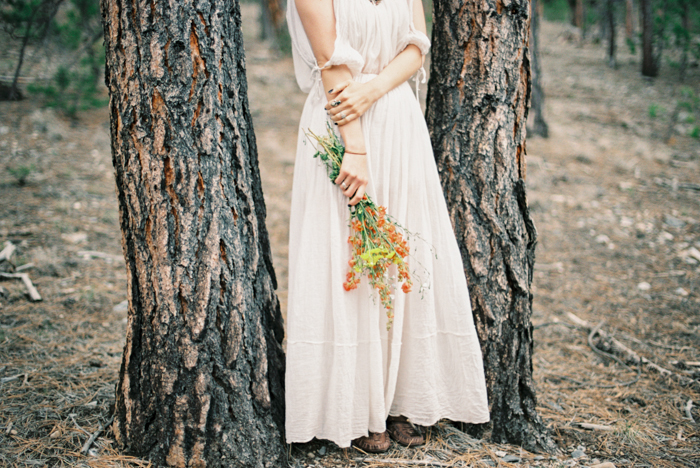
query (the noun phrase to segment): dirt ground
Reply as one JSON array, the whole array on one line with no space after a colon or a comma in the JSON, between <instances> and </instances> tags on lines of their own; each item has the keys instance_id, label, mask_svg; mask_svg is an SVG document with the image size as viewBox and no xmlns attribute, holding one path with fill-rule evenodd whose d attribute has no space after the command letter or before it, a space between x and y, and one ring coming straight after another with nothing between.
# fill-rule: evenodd
<instances>
[{"instance_id":1,"label":"dirt ground","mask_svg":"<svg viewBox=\"0 0 700 468\"><path fill-rule=\"evenodd\" d=\"M650 81L639 76L638 58L621 49L618 69L607 68L602 45L578 43L567 25L544 22L542 32L542 55L549 139L528 138L528 198L539 234L534 283L535 375L540 413L563 453L554 456L530 454L517 447L495 445L472 439L445 421L429 430L429 443L422 449L398 449L379 456L369 456L322 441L289 447L290 466L588 466L606 462L625 467L700 467L700 262L700 140L691 136L700 116L697 103L680 108L674 124L670 125L677 103L700 95L700 69L694 67L683 85L666 66L660 78ZM108 427L82 455L81 446L109 419L124 338L126 315L125 270L122 258L106 108L81 113L77 121L70 121L33 99L0 105L0 247L8 240L16 246L14 265L33 264L26 271L44 300L30 303L20 280L2 280L0 288L0 466L109 466L148 465L142 461L120 455ZM284 311L286 300L288 217L297 125L305 97L296 86L291 59L281 57L257 40L255 5L244 5L248 78L275 265L280 285L278 292ZM673 375L662 375L648 365L628 367L594 352L587 339L593 326ZM31 168L24 185L17 184L17 168Z\"/></svg>"}]
</instances>

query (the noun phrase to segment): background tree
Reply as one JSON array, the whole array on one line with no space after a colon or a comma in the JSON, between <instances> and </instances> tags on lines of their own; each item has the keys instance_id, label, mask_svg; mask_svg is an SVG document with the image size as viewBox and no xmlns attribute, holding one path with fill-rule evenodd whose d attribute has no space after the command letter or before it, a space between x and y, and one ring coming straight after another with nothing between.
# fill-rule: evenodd
<instances>
[{"instance_id":1,"label":"background tree","mask_svg":"<svg viewBox=\"0 0 700 468\"><path fill-rule=\"evenodd\" d=\"M607 25L607 33L608 45L607 49L608 63L610 67L614 68L617 66L616 57L616 20L615 16L616 12L615 4L615 0L605 0L606 13L605 18Z\"/></svg>"},{"instance_id":2,"label":"background tree","mask_svg":"<svg viewBox=\"0 0 700 468\"><path fill-rule=\"evenodd\" d=\"M539 32L542 15L542 4L541 0L532 0L531 5L531 20L529 41L530 47L529 47L531 62L532 88L531 101L531 109L534 115L533 122L532 133L548 139L548 126L544 118L544 104L545 96L542 81L542 70L540 62Z\"/></svg>"},{"instance_id":3,"label":"background tree","mask_svg":"<svg viewBox=\"0 0 700 468\"><path fill-rule=\"evenodd\" d=\"M634 40L634 35L635 31L634 24L634 0L625 0L625 33L626 39L629 43Z\"/></svg>"},{"instance_id":4,"label":"background tree","mask_svg":"<svg viewBox=\"0 0 700 468\"><path fill-rule=\"evenodd\" d=\"M284 452L281 436L284 415L282 325L265 219L265 211L247 91L239 2L234 0L213 0L193 2L102 0L111 120L111 140L119 206L123 249L126 261L129 304L127 334L116 397L114 433L128 453L153 460L156 465L181 467L280 466Z\"/></svg>"},{"instance_id":5,"label":"background tree","mask_svg":"<svg viewBox=\"0 0 700 468\"><path fill-rule=\"evenodd\" d=\"M270 40L274 48L284 51L291 51L291 40L288 33L285 18L286 4L286 0L260 0L261 12L260 18L261 24L260 32L262 40Z\"/></svg>"},{"instance_id":6,"label":"background tree","mask_svg":"<svg viewBox=\"0 0 700 468\"><path fill-rule=\"evenodd\" d=\"M79 110L106 105L99 81L103 77L104 61L104 48L102 44L103 32L100 15L99 0L70 0L63 4L60 19L56 21L49 36L52 42L52 48L57 49L58 66L51 80L47 82L38 82L30 84L27 88L30 92L37 93L43 96L46 105L59 108L69 117L76 118Z\"/></svg>"},{"instance_id":7,"label":"background tree","mask_svg":"<svg viewBox=\"0 0 700 468\"><path fill-rule=\"evenodd\" d=\"M528 56L529 4L528 0L515 0L506 4L494 1L474 2L463 0L447 0L434 3L431 71L427 102L427 120L444 191L461 252L470 289L474 316L483 351L491 414L491 440L521 445L530 450L556 450L536 410L536 399L532 371L533 341L531 319L532 298L531 287L536 239L536 230L529 214L525 193L525 131L530 93L530 65Z\"/></svg>"},{"instance_id":8,"label":"background tree","mask_svg":"<svg viewBox=\"0 0 700 468\"><path fill-rule=\"evenodd\" d=\"M658 58L654 50L654 26L652 6L652 0L640 0L641 17L642 27L642 75L652 77L658 76L659 68Z\"/></svg>"},{"instance_id":9,"label":"background tree","mask_svg":"<svg viewBox=\"0 0 700 468\"><path fill-rule=\"evenodd\" d=\"M12 82L7 93L7 100L14 100L20 98L18 83L27 48L31 40L40 40L46 35L63 0L5 0L0 7L0 23L12 38L20 39L19 53Z\"/></svg>"}]
</instances>

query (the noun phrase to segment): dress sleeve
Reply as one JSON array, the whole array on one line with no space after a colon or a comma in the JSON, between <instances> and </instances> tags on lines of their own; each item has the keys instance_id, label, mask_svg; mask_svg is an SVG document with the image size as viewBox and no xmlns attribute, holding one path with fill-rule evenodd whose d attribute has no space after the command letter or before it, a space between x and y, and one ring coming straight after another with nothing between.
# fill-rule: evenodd
<instances>
[{"instance_id":1,"label":"dress sleeve","mask_svg":"<svg viewBox=\"0 0 700 468\"><path fill-rule=\"evenodd\" d=\"M405 49L410 43L416 45L424 56L427 55L430 49L430 41L427 36L423 32L416 29L413 20L413 0L408 0L409 16L409 26L408 31L403 38L400 49L401 50Z\"/></svg>"},{"instance_id":2,"label":"dress sleeve","mask_svg":"<svg viewBox=\"0 0 700 468\"><path fill-rule=\"evenodd\" d=\"M301 90L308 93L316 82L320 80L320 70L336 65L347 65L353 76L359 75L364 66L364 60L360 53L352 47L348 39L347 26L343 20L342 7L343 0L334 0L334 11L336 23L336 38L334 44L334 50L329 61L324 64L317 64L314 54L295 5L294 0L288 0L286 17L292 44L292 50L296 79Z\"/></svg>"},{"instance_id":3,"label":"dress sleeve","mask_svg":"<svg viewBox=\"0 0 700 468\"><path fill-rule=\"evenodd\" d=\"M349 40L350 34L348 22L345 20L343 8L348 2L345 0L333 0L336 25L336 39L334 45L334 51L329 61L319 68L325 68L337 65L347 65L354 77L362 72L365 62L361 55L356 49L352 47Z\"/></svg>"}]
</instances>

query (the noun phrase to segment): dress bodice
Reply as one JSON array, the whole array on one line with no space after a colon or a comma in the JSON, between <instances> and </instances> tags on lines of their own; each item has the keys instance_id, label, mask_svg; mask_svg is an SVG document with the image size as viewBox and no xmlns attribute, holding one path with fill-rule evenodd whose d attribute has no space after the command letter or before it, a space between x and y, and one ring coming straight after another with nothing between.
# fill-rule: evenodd
<instances>
[{"instance_id":1,"label":"dress bodice","mask_svg":"<svg viewBox=\"0 0 700 468\"><path fill-rule=\"evenodd\" d=\"M300 20L293 0L288 1L287 19L293 47L293 54L296 77L301 90L309 92L315 81L314 72L321 67L344 64L348 66L354 77L360 73L377 74L398 54L410 44L416 44L424 55L429 51L430 43L426 35L414 28L412 12L412 0L382 0L377 5L368 0L333 0L336 23L336 37L334 51L328 64L317 64L311 47Z\"/></svg>"}]
</instances>

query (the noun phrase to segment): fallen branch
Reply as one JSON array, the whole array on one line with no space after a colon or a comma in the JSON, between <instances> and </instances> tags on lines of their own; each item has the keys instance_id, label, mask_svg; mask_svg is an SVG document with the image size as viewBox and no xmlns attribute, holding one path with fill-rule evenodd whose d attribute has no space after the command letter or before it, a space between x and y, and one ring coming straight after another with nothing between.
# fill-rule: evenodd
<instances>
[{"instance_id":1,"label":"fallen branch","mask_svg":"<svg viewBox=\"0 0 700 468\"><path fill-rule=\"evenodd\" d=\"M31 301L41 301L42 298L37 289L36 289L28 275L29 274L23 273L14 274L4 273L0 273L0 278L9 279L21 279L24 284L29 296Z\"/></svg>"},{"instance_id":2,"label":"fallen branch","mask_svg":"<svg viewBox=\"0 0 700 468\"><path fill-rule=\"evenodd\" d=\"M97 430L94 432L83 446L80 452L82 454L86 454L90 448L93 443L106 427L109 427L112 423L114 419L113 415L104 426L100 424Z\"/></svg>"},{"instance_id":3,"label":"fallen branch","mask_svg":"<svg viewBox=\"0 0 700 468\"><path fill-rule=\"evenodd\" d=\"M633 371L628 365L616 356L610 353L601 350L593 343L593 339L596 334L601 334L600 330L605 321L603 321L590 332L587 339L589 345L594 352L602 356L607 357L617 362L628 369L628 370ZM622 383L618 384L622 386L627 386L631 385L635 383L640 379L641 375L641 362L637 362L637 374L635 378L627 382Z\"/></svg>"},{"instance_id":4,"label":"fallen branch","mask_svg":"<svg viewBox=\"0 0 700 468\"><path fill-rule=\"evenodd\" d=\"M695 385L700 387L700 381L676 373L664 368L653 362L641 356L617 340L610 334L600 329L600 324L597 328L569 311L567 315L569 319L577 325L589 331L589 345L592 341L592 337L596 334L600 336L606 343L611 352L621 356L625 361L639 366L644 365L662 375L673 378L685 385ZM607 353L595 346L595 349L609 357L612 353ZM619 358L615 357L619 362Z\"/></svg>"},{"instance_id":5,"label":"fallen branch","mask_svg":"<svg viewBox=\"0 0 700 468\"><path fill-rule=\"evenodd\" d=\"M8 241L8 242L5 243L5 246L1 252L0 250L0 262L6 261L10 261L11 257L16 249L15 245Z\"/></svg>"}]
</instances>

